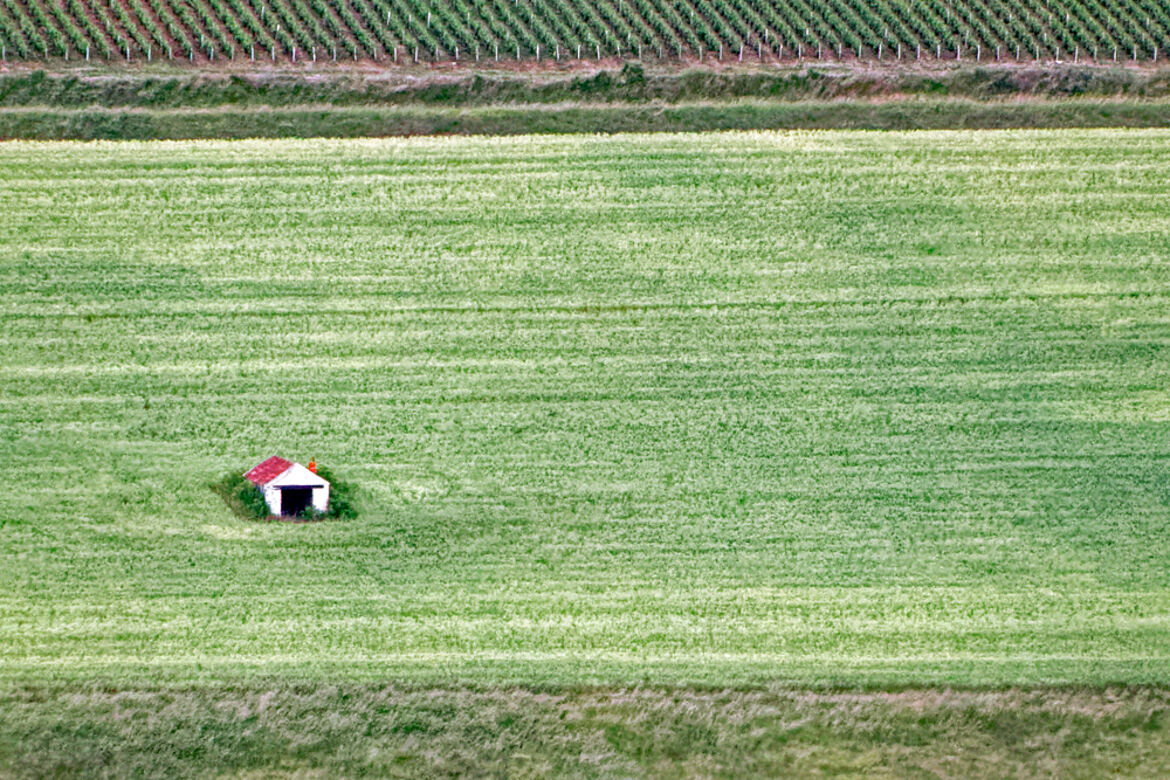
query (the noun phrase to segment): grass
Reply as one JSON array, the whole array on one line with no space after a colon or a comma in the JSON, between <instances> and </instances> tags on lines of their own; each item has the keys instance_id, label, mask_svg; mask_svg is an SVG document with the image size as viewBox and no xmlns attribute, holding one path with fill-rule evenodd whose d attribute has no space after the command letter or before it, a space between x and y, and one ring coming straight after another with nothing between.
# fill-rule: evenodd
<instances>
[{"instance_id":1,"label":"grass","mask_svg":"<svg viewBox=\"0 0 1170 780\"><path fill-rule=\"evenodd\" d=\"M330 775L729 776L751 775L1150 776L1167 775L1170 582L1169 242L1166 130L878 133L826 132L383 140L0 144L0 454L12 473L0 527L0 776ZM292 524L244 521L207 485L271 453L329 463L354 487L348 522Z\"/></svg>"},{"instance_id":2,"label":"grass","mask_svg":"<svg viewBox=\"0 0 1170 780\"><path fill-rule=\"evenodd\" d=\"M1068 128L1158 128L1170 126L1170 103L1165 100L1098 99L982 100L923 98L776 101L745 99L711 102L622 105L574 101L556 104L500 105L460 107L417 105L378 107L318 106L181 108L65 108L24 107L0 109L0 139L55 140L153 140L285 138L349 138L436 135L590 134L796 129L850 129L873 130Z\"/></svg>"},{"instance_id":3,"label":"grass","mask_svg":"<svg viewBox=\"0 0 1170 780\"><path fill-rule=\"evenodd\" d=\"M247 520L270 520L270 512L262 492L253 484L243 477L241 471L234 470L224 474L221 478L210 485L211 491L220 497L237 517Z\"/></svg>"},{"instance_id":4,"label":"grass","mask_svg":"<svg viewBox=\"0 0 1170 780\"><path fill-rule=\"evenodd\" d=\"M0 547L0 675L9 682L224 683L266 675L325 681L393 680L420 685L710 684L968 685L1169 683L1170 512L1167 289L1166 130L990 133L814 133L376 141L0 144L0 291L5 359L0 371L3 457L13 467ZM219 474L274 452L328 462L360 488L358 521L299 525L242 522L205 487Z\"/></svg>"},{"instance_id":5,"label":"grass","mask_svg":"<svg viewBox=\"0 0 1170 780\"><path fill-rule=\"evenodd\" d=\"M308 76L302 71L265 68L257 72L207 69L196 72L162 64L141 68L85 66L49 71L19 67L0 76L0 138L44 140L324 137L373 137L426 135L494 135L774 129L954 129L1110 127L1165 127L1170 125L1170 81L1167 69L1107 66L937 65L930 67L867 67L824 64L796 67L648 68L630 62L621 68L592 67L527 73L476 67L451 71L419 69L352 72L324 70Z\"/></svg>"},{"instance_id":6,"label":"grass","mask_svg":"<svg viewBox=\"0 0 1170 780\"><path fill-rule=\"evenodd\" d=\"M1165 691L1147 689L958 691L910 690L893 693L814 692L772 688L752 692L645 689L570 691L552 694L523 690L416 689L382 685L319 686L271 682L247 687L171 687L119 690L96 687L23 687L0 695L0 775L7 757L14 776L158 776L623 777L865 776L870 777L1158 777L1170 772L1170 729L1165 716L1170 700Z\"/></svg>"},{"instance_id":7,"label":"grass","mask_svg":"<svg viewBox=\"0 0 1170 780\"><path fill-rule=\"evenodd\" d=\"M1170 69L1080 65L980 65L949 64L885 66L822 63L784 66L652 67L629 62L620 67L578 66L569 70L517 71L474 65L454 70L413 69L331 70L202 68L195 70L158 63L143 68L79 64L67 69L45 69L16 66L0 75L0 107L158 109L321 107L347 108L511 106L577 103L623 105L687 105L748 100L779 102L894 100L907 97L946 98L968 101L1071 99L1126 100L1135 103L1170 99Z\"/></svg>"}]
</instances>

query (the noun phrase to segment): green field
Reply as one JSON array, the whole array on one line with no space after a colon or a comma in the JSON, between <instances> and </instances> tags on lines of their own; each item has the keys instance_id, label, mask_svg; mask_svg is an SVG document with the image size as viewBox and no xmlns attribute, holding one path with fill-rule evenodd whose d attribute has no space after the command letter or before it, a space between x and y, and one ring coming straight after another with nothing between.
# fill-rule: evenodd
<instances>
[{"instance_id":1,"label":"green field","mask_svg":"<svg viewBox=\"0 0 1170 780\"><path fill-rule=\"evenodd\" d=\"M1170 683L1170 178L1170 130L673 135L593 137L0 145L0 453L8 471L0 527L0 675L6 684L226 685L251 679L489 686L838 684L861 686ZM358 520L301 525L248 523L234 516L208 485L271 454L322 462L360 489Z\"/></svg>"}]
</instances>

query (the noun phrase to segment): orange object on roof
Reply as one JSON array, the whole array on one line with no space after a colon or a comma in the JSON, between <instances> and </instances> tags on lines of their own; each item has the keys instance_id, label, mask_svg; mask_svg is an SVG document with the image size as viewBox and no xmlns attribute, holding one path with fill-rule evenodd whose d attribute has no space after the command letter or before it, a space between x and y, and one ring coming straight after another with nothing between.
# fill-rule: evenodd
<instances>
[{"instance_id":1,"label":"orange object on roof","mask_svg":"<svg viewBox=\"0 0 1170 780\"><path fill-rule=\"evenodd\" d=\"M309 471L315 474L317 473L317 465L315 459L311 459L308 464L307 467Z\"/></svg>"}]
</instances>

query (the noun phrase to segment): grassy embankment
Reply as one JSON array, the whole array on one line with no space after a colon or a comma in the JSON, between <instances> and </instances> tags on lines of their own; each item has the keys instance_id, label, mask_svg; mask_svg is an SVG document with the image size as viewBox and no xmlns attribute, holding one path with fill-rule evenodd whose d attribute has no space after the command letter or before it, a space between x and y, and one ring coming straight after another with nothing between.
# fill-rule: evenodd
<instances>
[{"instance_id":1,"label":"grassy embankment","mask_svg":"<svg viewBox=\"0 0 1170 780\"><path fill-rule=\"evenodd\" d=\"M26 70L0 77L0 138L56 139L310 137L349 137L442 134L589 133L791 128L916 129L1042 127L1145 127L1170 125L1170 84L1165 71L1098 67L959 67L936 69L860 69L835 66L773 69L650 71L629 64L621 70L525 74L485 71L469 73L325 73L313 75L280 71L253 73L133 71L106 68L54 74Z\"/></svg>"},{"instance_id":2,"label":"grassy embankment","mask_svg":"<svg viewBox=\"0 0 1170 780\"><path fill-rule=\"evenodd\" d=\"M133 689L85 688L32 688L0 692L0 775L48 777L320 776L463 777L747 777L838 776L961 777L1158 777L1170 774L1170 695L1161 689L955 691L909 690L892 693L630 689L546 693L526 690L408 689L392 686L276 684Z\"/></svg>"}]
</instances>

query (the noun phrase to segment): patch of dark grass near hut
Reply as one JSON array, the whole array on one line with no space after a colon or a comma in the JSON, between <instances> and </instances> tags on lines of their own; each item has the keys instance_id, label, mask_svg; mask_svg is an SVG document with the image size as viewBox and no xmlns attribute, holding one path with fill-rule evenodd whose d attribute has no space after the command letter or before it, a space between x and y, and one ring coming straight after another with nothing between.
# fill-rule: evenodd
<instances>
[{"instance_id":1,"label":"patch of dark grass near hut","mask_svg":"<svg viewBox=\"0 0 1170 780\"><path fill-rule=\"evenodd\" d=\"M246 520L265 520L272 519L262 493L249 481L243 476L243 472L229 472L210 485L211 490L222 498L234 515Z\"/></svg>"},{"instance_id":2,"label":"patch of dark grass near hut","mask_svg":"<svg viewBox=\"0 0 1170 780\"><path fill-rule=\"evenodd\" d=\"M318 474L330 483L329 510L324 513L311 509L295 517L272 516L261 491L243 476L244 470L227 473L209 485L212 492L221 497L232 513L243 520L265 522L310 522L332 520L355 520L359 515L355 500L355 484L339 479L328 467L318 467Z\"/></svg>"},{"instance_id":3,"label":"patch of dark grass near hut","mask_svg":"<svg viewBox=\"0 0 1170 780\"><path fill-rule=\"evenodd\" d=\"M317 468L317 474L330 483L329 511L314 519L322 519L349 520L356 519L358 512L355 502L355 484L339 479L333 471L326 466L320 465Z\"/></svg>"}]
</instances>

